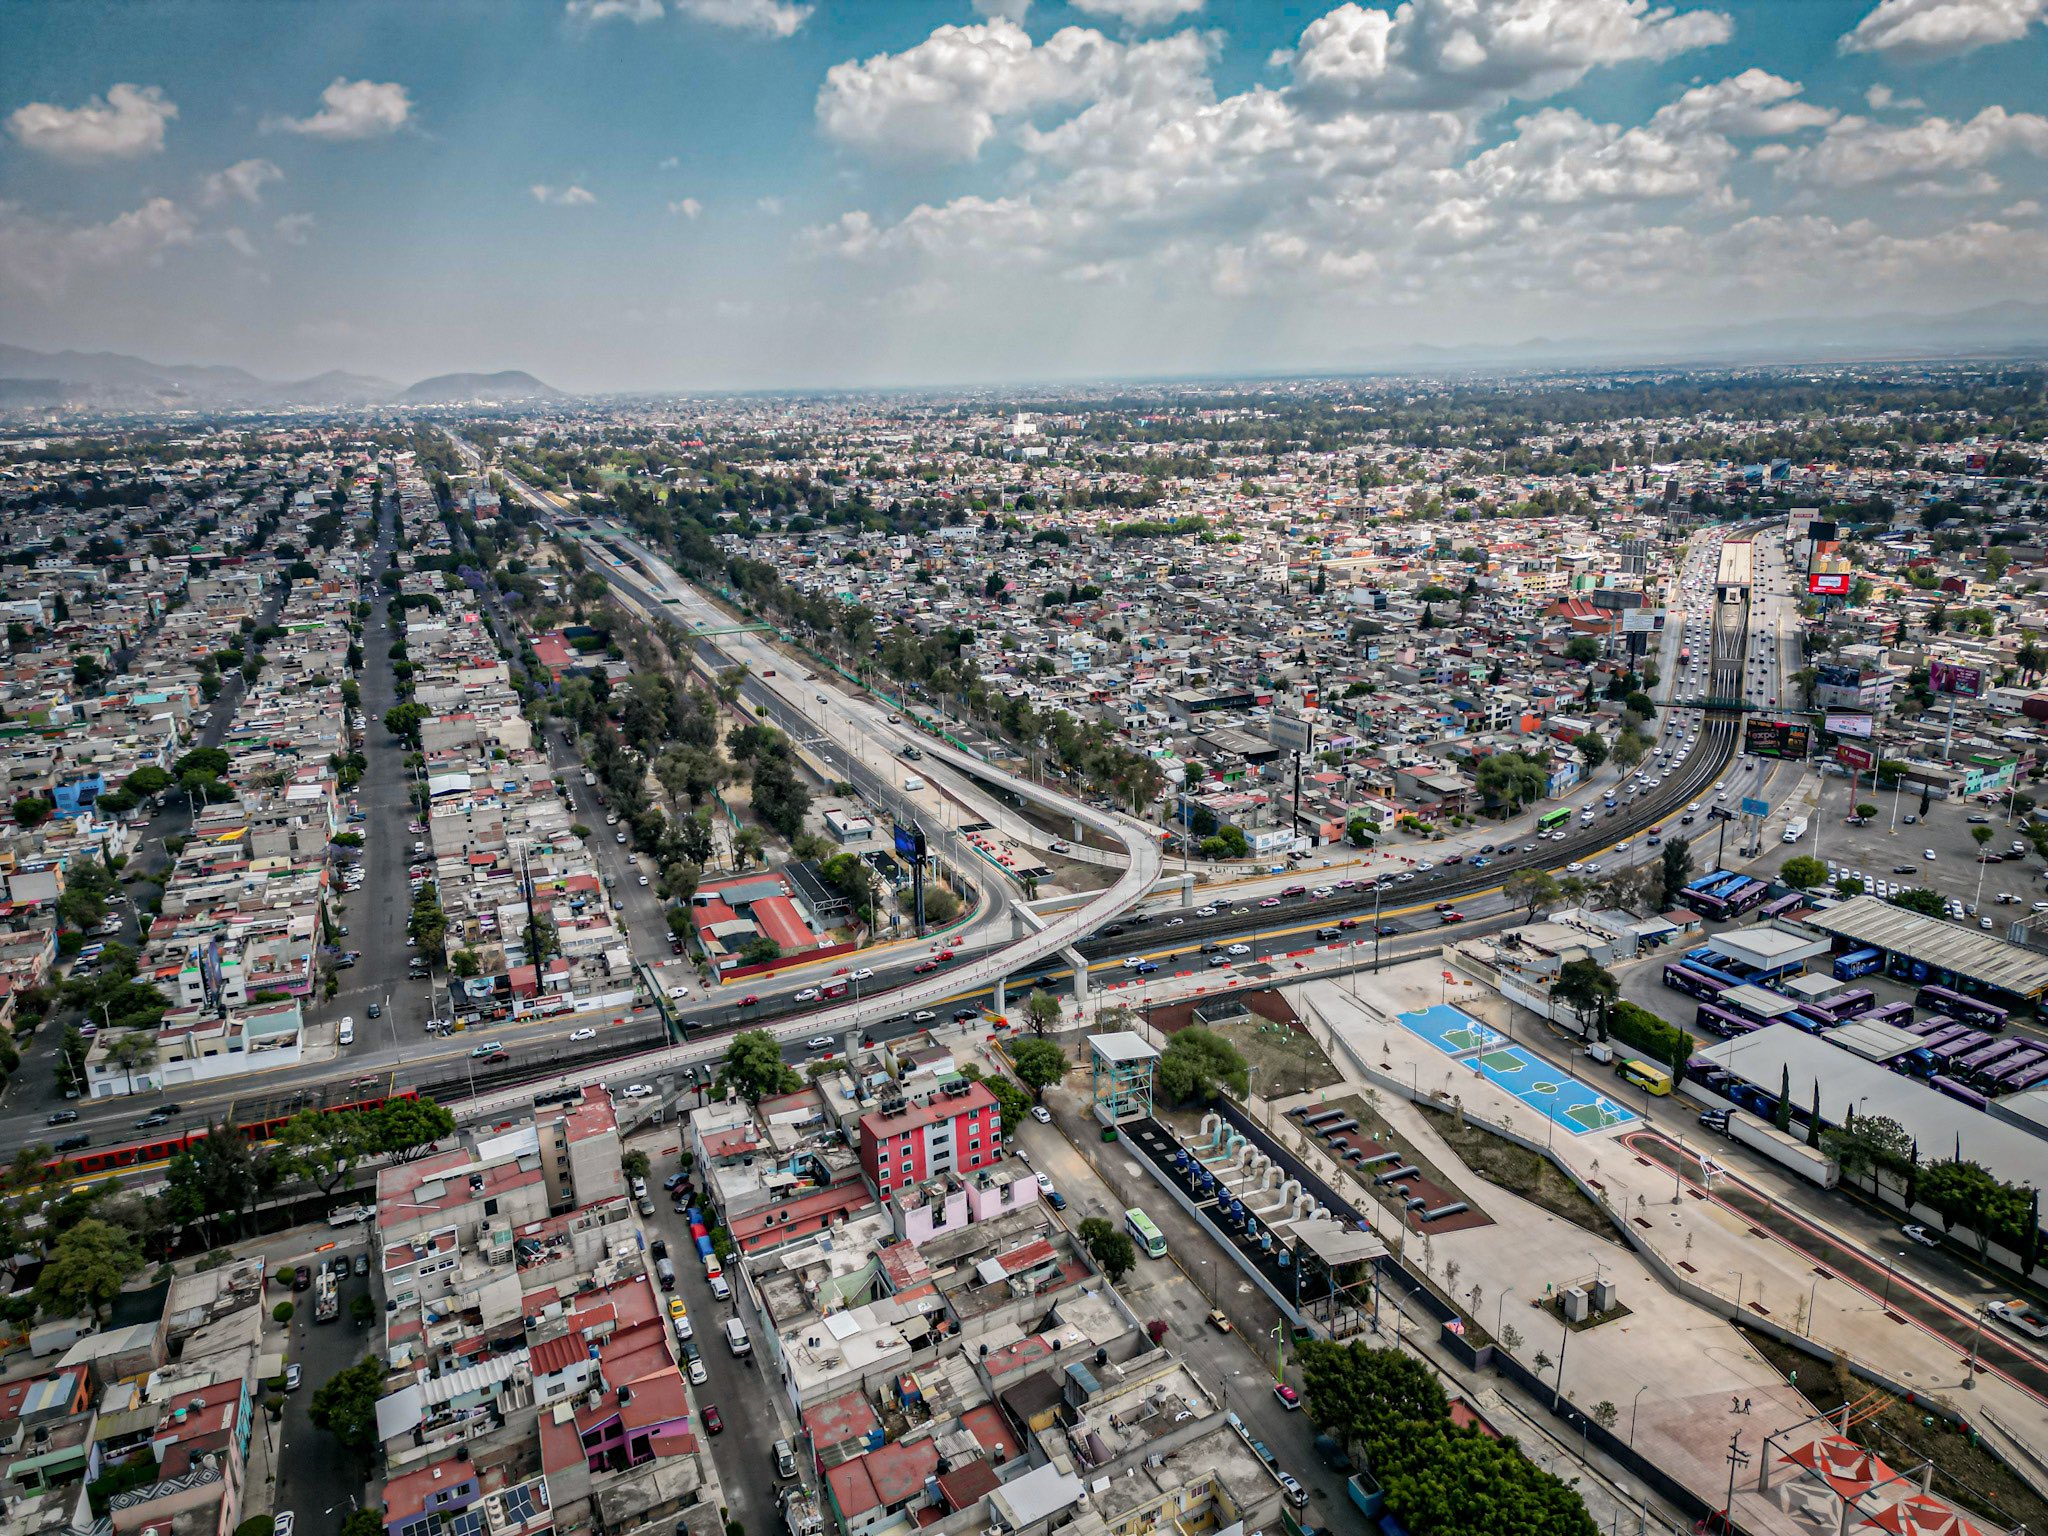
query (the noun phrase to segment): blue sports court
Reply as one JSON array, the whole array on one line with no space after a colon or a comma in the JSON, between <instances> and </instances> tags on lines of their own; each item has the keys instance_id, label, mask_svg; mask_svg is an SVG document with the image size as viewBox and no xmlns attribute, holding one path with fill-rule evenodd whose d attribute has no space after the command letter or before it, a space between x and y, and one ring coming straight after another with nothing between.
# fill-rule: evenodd
<instances>
[{"instance_id":1,"label":"blue sports court","mask_svg":"<svg viewBox=\"0 0 2048 1536\"><path fill-rule=\"evenodd\" d=\"M1574 1135L1608 1129L1638 1119L1631 1111L1561 1070L1524 1052L1491 1027L1444 1003L1417 1012L1397 1014L1399 1023Z\"/></svg>"},{"instance_id":2,"label":"blue sports court","mask_svg":"<svg viewBox=\"0 0 2048 1536\"><path fill-rule=\"evenodd\" d=\"M1446 1004L1437 1004L1417 1012L1397 1014L1397 1018L1402 1025L1448 1055L1457 1056L1467 1052L1504 1043L1504 1037L1488 1026Z\"/></svg>"}]
</instances>

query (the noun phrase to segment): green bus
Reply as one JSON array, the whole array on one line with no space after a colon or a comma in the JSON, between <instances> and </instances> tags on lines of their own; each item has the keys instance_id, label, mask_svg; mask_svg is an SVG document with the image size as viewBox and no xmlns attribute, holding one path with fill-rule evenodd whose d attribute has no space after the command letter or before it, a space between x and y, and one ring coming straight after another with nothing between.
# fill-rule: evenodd
<instances>
[{"instance_id":1,"label":"green bus","mask_svg":"<svg viewBox=\"0 0 2048 1536\"><path fill-rule=\"evenodd\" d=\"M1167 1246L1163 1233L1141 1208L1129 1208L1125 1213L1126 1230L1137 1245L1148 1257L1155 1258L1165 1257Z\"/></svg>"},{"instance_id":2,"label":"green bus","mask_svg":"<svg viewBox=\"0 0 2048 1536\"><path fill-rule=\"evenodd\" d=\"M1544 813L1538 817L1536 824L1538 831L1550 831L1563 825L1569 820L1572 813L1569 807L1560 807Z\"/></svg>"}]
</instances>

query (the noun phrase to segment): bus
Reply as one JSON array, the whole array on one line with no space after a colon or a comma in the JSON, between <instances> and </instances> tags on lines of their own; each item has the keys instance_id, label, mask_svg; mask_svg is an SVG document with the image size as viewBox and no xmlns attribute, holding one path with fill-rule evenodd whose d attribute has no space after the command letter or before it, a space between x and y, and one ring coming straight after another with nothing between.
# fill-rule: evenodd
<instances>
[{"instance_id":1,"label":"bus","mask_svg":"<svg viewBox=\"0 0 2048 1536\"><path fill-rule=\"evenodd\" d=\"M1936 985L1925 985L1920 988L1915 999L1916 1007L1946 1014L1981 1030L1994 1031L2004 1028L2008 1017L2006 1010Z\"/></svg>"},{"instance_id":2,"label":"bus","mask_svg":"<svg viewBox=\"0 0 2048 1536\"><path fill-rule=\"evenodd\" d=\"M1695 1026L1726 1038L1731 1038L1757 1031L1760 1027L1757 1021L1712 1004L1703 1003L1696 1009Z\"/></svg>"},{"instance_id":3,"label":"bus","mask_svg":"<svg viewBox=\"0 0 2048 1536\"><path fill-rule=\"evenodd\" d=\"M1536 826L1539 831L1549 831L1565 825L1569 820L1572 813L1570 807L1565 806L1544 813L1537 818Z\"/></svg>"},{"instance_id":4,"label":"bus","mask_svg":"<svg viewBox=\"0 0 2048 1536\"><path fill-rule=\"evenodd\" d=\"M1125 1223L1127 1231L1141 1251L1151 1258L1163 1258L1167 1251L1166 1239L1156 1225L1142 1209L1133 1207L1125 1211Z\"/></svg>"},{"instance_id":5,"label":"bus","mask_svg":"<svg viewBox=\"0 0 2048 1536\"><path fill-rule=\"evenodd\" d=\"M1806 900L1804 893L1792 892L1767 902L1758 909L1760 917L1766 919L1788 916L1797 910Z\"/></svg>"},{"instance_id":6,"label":"bus","mask_svg":"<svg viewBox=\"0 0 2048 1536\"><path fill-rule=\"evenodd\" d=\"M1617 1074L1625 1081L1644 1090L1648 1094L1662 1096L1672 1092L1672 1078L1669 1071L1638 1059L1623 1057L1617 1063Z\"/></svg>"},{"instance_id":7,"label":"bus","mask_svg":"<svg viewBox=\"0 0 2048 1536\"><path fill-rule=\"evenodd\" d=\"M1704 1002L1711 1002L1731 985L1715 977L1704 974L1683 963L1667 963L1663 973L1663 985Z\"/></svg>"},{"instance_id":8,"label":"bus","mask_svg":"<svg viewBox=\"0 0 2048 1536\"><path fill-rule=\"evenodd\" d=\"M1842 981L1854 980L1879 970L1882 963L1882 952L1876 948L1866 947L1843 954L1833 962L1832 971L1834 979Z\"/></svg>"}]
</instances>

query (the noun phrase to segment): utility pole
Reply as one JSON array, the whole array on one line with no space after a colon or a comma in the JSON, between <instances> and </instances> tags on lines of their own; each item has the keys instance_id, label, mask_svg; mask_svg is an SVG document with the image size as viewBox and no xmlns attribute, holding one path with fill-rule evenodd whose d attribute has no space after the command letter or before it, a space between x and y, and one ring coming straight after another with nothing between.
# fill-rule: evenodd
<instances>
[{"instance_id":1,"label":"utility pole","mask_svg":"<svg viewBox=\"0 0 2048 1536\"><path fill-rule=\"evenodd\" d=\"M1731 1536L1735 1529L1732 1512L1733 1494L1738 1470L1748 1465L1751 1459L1750 1454L1740 1449L1740 1430L1733 1434L1726 1459L1730 1469L1729 1474L1727 1498L1723 1513L1724 1532Z\"/></svg>"}]
</instances>

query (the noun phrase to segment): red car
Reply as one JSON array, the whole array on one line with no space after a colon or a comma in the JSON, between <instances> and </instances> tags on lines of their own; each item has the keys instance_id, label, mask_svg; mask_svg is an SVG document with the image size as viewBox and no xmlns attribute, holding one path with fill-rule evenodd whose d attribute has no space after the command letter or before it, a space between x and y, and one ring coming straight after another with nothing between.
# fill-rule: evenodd
<instances>
[{"instance_id":1,"label":"red car","mask_svg":"<svg viewBox=\"0 0 2048 1536\"><path fill-rule=\"evenodd\" d=\"M759 1001L758 995L754 994L748 994L739 999L737 1006L743 1008L757 1005Z\"/></svg>"},{"instance_id":2,"label":"red car","mask_svg":"<svg viewBox=\"0 0 2048 1536\"><path fill-rule=\"evenodd\" d=\"M706 1405L700 1410L704 1429L709 1436L721 1433L723 1428L722 1418L716 1406Z\"/></svg>"},{"instance_id":3,"label":"red car","mask_svg":"<svg viewBox=\"0 0 2048 1536\"><path fill-rule=\"evenodd\" d=\"M1298 1410L1301 1405L1300 1396L1296 1389L1284 1383L1274 1385L1274 1395L1284 1408L1290 1411Z\"/></svg>"},{"instance_id":4,"label":"red car","mask_svg":"<svg viewBox=\"0 0 2048 1536\"><path fill-rule=\"evenodd\" d=\"M950 949L940 950L934 959L939 963L946 963L951 961L956 958L954 951Z\"/></svg>"},{"instance_id":5,"label":"red car","mask_svg":"<svg viewBox=\"0 0 2048 1536\"><path fill-rule=\"evenodd\" d=\"M937 961L926 960L913 967L914 974L925 974L935 971L938 967Z\"/></svg>"},{"instance_id":6,"label":"red car","mask_svg":"<svg viewBox=\"0 0 2048 1536\"><path fill-rule=\"evenodd\" d=\"M1440 912L1440 921L1444 924L1453 924L1462 922L1464 918L1464 913L1454 910L1445 910Z\"/></svg>"}]
</instances>

